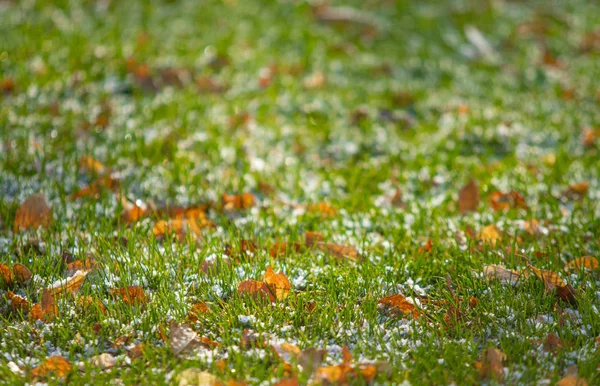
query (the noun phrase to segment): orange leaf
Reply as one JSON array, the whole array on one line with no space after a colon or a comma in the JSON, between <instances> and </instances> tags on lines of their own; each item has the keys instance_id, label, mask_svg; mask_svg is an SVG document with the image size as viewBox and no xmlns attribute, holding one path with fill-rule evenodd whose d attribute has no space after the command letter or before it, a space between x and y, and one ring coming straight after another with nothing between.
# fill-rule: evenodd
<instances>
[{"instance_id":1,"label":"orange leaf","mask_svg":"<svg viewBox=\"0 0 600 386\"><path fill-rule=\"evenodd\" d=\"M58 309L56 305L54 297L51 291L47 289L43 289L41 303L41 319L50 320L54 318L58 315ZM35 315L37 318L37 311Z\"/></svg>"},{"instance_id":2,"label":"orange leaf","mask_svg":"<svg viewBox=\"0 0 600 386\"><path fill-rule=\"evenodd\" d=\"M36 377L43 377L47 376L52 373L59 377L63 377L67 375L72 370L72 366L68 360L61 356L53 356L46 359L46 361L31 370L32 375Z\"/></svg>"},{"instance_id":3,"label":"orange leaf","mask_svg":"<svg viewBox=\"0 0 600 386\"><path fill-rule=\"evenodd\" d=\"M35 304L31 309L29 313L28 317L30 321L41 320L42 320L43 316L43 314L42 309L40 304Z\"/></svg>"},{"instance_id":4,"label":"orange leaf","mask_svg":"<svg viewBox=\"0 0 600 386\"><path fill-rule=\"evenodd\" d=\"M309 231L305 233L305 242L306 246L311 247L317 243L318 242L322 242L324 238L322 234L318 232L313 232Z\"/></svg>"},{"instance_id":5,"label":"orange leaf","mask_svg":"<svg viewBox=\"0 0 600 386\"><path fill-rule=\"evenodd\" d=\"M125 304L130 305L136 305L148 303L148 299L142 287L136 286L128 286L130 287L119 288L110 290L110 294L114 297L118 297L122 299Z\"/></svg>"},{"instance_id":6,"label":"orange leaf","mask_svg":"<svg viewBox=\"0 0 600 386\"><path fill-rule=\"evenodd\" d=\"M480 198L479 188L477 182L472 178L459 192L459 198L458 200L459 210L462 215L468 212L476 212L479 204Z\"/></svg>"},{"instance_id":7,"label":"orange leaf","mask_svg":"<svg viewBox=\"0 0 600 386\"><path fill-rule=\"evenodd\" d=\"M334 256L339 259L350 259L356 261L358 261L360 257L358 250L354 247L341 245L332 243L321 243L316 244L318 248Z\"/></svg>"},{"instance_id":8,"label":"orange leaf","mask_svg":"<svg viewBox=\"0 0 600 386\"><path fill-rule=\"evenodd\" d=\"M89 173L93 175L99 175L104 173L105 169L104 165L100 162L92 157L88 156L82 156L79 161L79 168L84 170Z\"/></svg>"},{"instance_id":9,"label":"orange leaf","mask_svg":"<svg viewBox=\"0 0 600 386\"><path fill-rule=\"evenodd\" d=\"M276 300L271 291L266 283L249 279L239 283L238 288L238 293L241 295L246 295L250 296L256 300L268 298L269 300L273 302Z\"/></svg>"},{"instance_id":10,"label":"orange leaf","mask_svg":"<svg viewBox=\"0 0 600 386\"><path fill-rule=\"evenodd\" d=\"M2 284L4 288L9 288L13 286L13 275L10 269L7 265L1 264L0 265L0 284Z\"/></svg>"},{"instance_id":11,"label":"orange leaf","mask_svg":"<svg viewBox=\"0 0 600 386\"><path fill-rule=\"evenodd\" d=\"M522 195L518 192L513 190L505 193L501 192L494 192L490 197L490 203L492 207L495 211L504 211L508 210L512 208L518 208L529 209Z\"/></svg>"},{"instance_id":12,"label":"orange leaf","mask_svg":"<svg viewBox=\"0 0 600 386\"><path fill-rule=\"evenodd\" d=\"M205 313L209 311L209 307L204 303L200 302L193 305L192 306L187 316L187 320L192 323L197 321L199 316L200 315Z\"/></svg>"},{"instance_id":13,"label":"orange leaf","mask_svg":"<svg viewBox=\"0 0 600 386\"><path fill-rule=\"evenodd\" d=\"M75 199L83 197L94 197L99 195L101 191L106 189L115 191L119 189L120 185L120 181L119 180L108 175L106 175L99 178L88 185L71 194L70 198Z\"/></svg>"},{"instance_id":14,"label":"orange leaf","mask_svg":"<svg viewBox=\"0 0 600 386\"><path fill-rule=\"evenodd\" d=\"M589 256L584 256L569 262L565 265L565 270L570 270L583 269L583 268L591 270L596 270L598 267L598 262L596 258Z\"/></svg>"},{"instance_id":15,"label":"orange leaf","mask_svg":"<svg viewBox=\"0 0 600 386\"><path fill-rule=\"evenodd\" d=\"M181 219L174 219L168 221L162 220L158 221L153 228L153 233L155 237L161 239L169 235L174 235L180 241L184 240L188 232L188 225L186 221Z\"/></svg>"},{"instance_id":16,"label":"orange leaf","mask_svg":"<svg viewBox=\"0 0 600 386\"><path fill-rule=\"evenodd\" d=\"M479 361L475 363L475 367L479 369L480 373L480 377L483 379L493 379L499 382L503 383L504 373L504 369L503 362L507 359L506 355L501 350L494 348L488 348L483 352L481 357Z\"/></svg>"},{"instance_id":17,"label":"orange leaf","mask_svg":"<svg viewBox=\"0 0 600 386\"><path fill-rule=\"evenodd\" d=\"M83 295L78 298L77 304L82 308L85 310L97 308L102 314L106 314L106 308L102 302L101 301L90 296L85 296Z\"/></svg>"},{"instance_id":18,"label":"orange leaf","mask_svg":"<svg viewBox=\"0 0 600 386\"><path fill-rule=\"evenodd\" d=\"M574 375L568 375L560 380L556 385L557 386L588 386L588 384L586 380L582 378L580 378Z\"/></svg>"},{"instance_id":19,"label":"orange leaf","mask_svg":"<svg viewBox=\"0 0 600 386\"><path fill-rule=\"evenodd\" d=\"M337 213L336 209L330 205L324 202L320 202L316 204L312 204L307 207L308 211L315 213L319 213L324 217L334 217Z\"/></svg>"},{"instance_id":20,"label":"orange leaf","mask_svg":"<svg viewBox=\"0 0 600 386\"><path fill-rule=\"evenodd\" d=\"M276 242L269 250L269 255L274 258L277 257L284 256L293 252L301 253L305 250L305 246L300 243L280 242Z\"/></svg>"},{"instance_id":21,"label":"orange leaf","mask_svg":"<svg viewBox=\"0 0 600 386\"><path fill-rule=\"evenodd\" d=\"M485 244L489 244L495 246L498 241L502 238L499 228L493 224L484 227L478 235L478 238Z\"/></svg>"},{"instance_id":22,"label":"orange leaf","mask_svg":"<svg viewBox=\"0 0 600 386\"><path fill-rule=\"evenodd\" d=\"M589 186L589 181L583 181L583 182L571 184L567 189L563 191L561 196L573 200L578 200L583 198L587 194Z\"/></svg>"},{"instance_id":23,"label":"orange leaf","mask_svg":"<svg viewBox=\"0 0 600 386\"><path fill-rule=\"evenodd\" d=\"M51 209L44 196L44 195L38 193L31 196L24 201L18 209L15 216L14 225L14 232L21 230L40 227L47 227L52 219L52 214Z\"/></svg>"},{"instance_id":24,"label":"orange leaf","mask_svg":"<svg viewBox=\"0 0 600 386\"><path fill-rule=\"evenodd\" d=\"M30 310L29 309L29 303L27 300L20 296L15 294L11 291L7 291L6 296L11 302L11 306L14 311L19 312L25 313Z\"/></svg>"},{"instance_id":25,"label":"orange leaf","mask_svg":"<svg viewBox=\"0 0 600 386\"><path fill-rule=\"evenodd\" d=\"M255 205L255 199L253 195L249 193L245 193L237 195L232 195L222 194L222 204L225 210L234 210L247 209Z\"/></svg>"},{"instance_id":26,"label":"orange leaf","mask_svg":"<svg viewBox=\"0 0 600 386\"><path fill-rule=\"evenodd\" d=\"M402 314L412 314L413 317L417 317L418 313L414 305L406 300L406 298L401 294L394 294L394 295L383 297L377 302L397 315Z\"/></svg>"},{"instance_id":27,"label":"orange leaf","mask_svg":"<svg viewBox=\"0 0 600 386\"><path fill-rule=\"evenodd\" d=\"M12 268L13 270L15 279L18 283L23 284L28 284L32 277L33 276L30 270L25 266L21 264L17 263L15 263Z\"/></svg>"},{"instance_id":28,"label":"orange leaf","mask_svg":"<svg viewBox=\"0 0 600 386\"><path fill-rule=\"evenodd\" d=\"M288 296L291 289L291 285L289 281L284 274L280 272L276 274L270 266L267 266L263 281L268 285L272 292L275 296L277 300L284 300Z\"/></svg>"},{"instance_id":29,"label":"orange leaf","mask_svg":"<svg viewBox=\"0 0 600 386\"><path fill-rule=\"evenodd\" d=\"M90 258L86 260L76 260L68 264L67 263L67 267L68 275L71 276L75 275L77 271L89 272L97 266L97 262L94 259Z\"/></svg>"},{"instance_id":30,"label":"orange leaf","mask_svg":"<svg viewBox=\"0 0 600 386\"><path fill-rule=\"evenodd\" d=\"M564 301L573 305L577 305L576 297L577 295L575 290L568 284L563 281L555 272L547 270L541 270L535 267L530 264L528 264L529 267L534 273L544 284L546 291L553 293L560 299Z\"/></svg>"},{"instance_id":31,"label":"orange leaf","mask_svg":"<svg viewBox=\"0 0 600 386\"><path fill-rule=\"evenodd\" d=\"M82 285L89 271L79 270L72 276L65 280L62 280L57 282L48 288L54 296L58 296L63 294L67 292L73 294L77 293Z\"/></svg>"}]
</instances>

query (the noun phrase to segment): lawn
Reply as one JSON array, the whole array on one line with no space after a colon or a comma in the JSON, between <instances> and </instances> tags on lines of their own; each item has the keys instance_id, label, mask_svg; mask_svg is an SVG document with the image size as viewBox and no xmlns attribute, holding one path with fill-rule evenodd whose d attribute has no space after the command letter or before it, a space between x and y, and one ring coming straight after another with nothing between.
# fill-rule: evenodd
<instances>
[{"instance_id":1,"label":"lawn","mask_svg":"<svg viewBox=\"0 0 600 386\"><path fill-rule=\"evenodd\" d=\"M0 383L232 385L363 384L431 385L507 384L512 385L599 385L600 379L600 133L600 4L591 0L541 1L464 0L444 1L375 0L338 2L224 0L220 1L0 0Z\"/></svg>"}]
</instances>

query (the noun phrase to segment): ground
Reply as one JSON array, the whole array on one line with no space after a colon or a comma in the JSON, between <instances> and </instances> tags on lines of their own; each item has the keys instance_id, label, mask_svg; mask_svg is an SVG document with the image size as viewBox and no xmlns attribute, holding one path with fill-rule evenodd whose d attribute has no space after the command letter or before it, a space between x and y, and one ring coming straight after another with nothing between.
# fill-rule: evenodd
<instances>
[{"instance_id":1,"label":"ground","mask_svg":"<svg viewBox=\"0 0 600 386\"><path fill-rule=\"evenodd\" d=\"M592 1L351 1L327 5L304 1L0 1L0 383L226 384L367 383L390 384L553 384L600 383L600 279L596 261L600 248L600 83L600 6Z\"/></svg>"}]
</instances>

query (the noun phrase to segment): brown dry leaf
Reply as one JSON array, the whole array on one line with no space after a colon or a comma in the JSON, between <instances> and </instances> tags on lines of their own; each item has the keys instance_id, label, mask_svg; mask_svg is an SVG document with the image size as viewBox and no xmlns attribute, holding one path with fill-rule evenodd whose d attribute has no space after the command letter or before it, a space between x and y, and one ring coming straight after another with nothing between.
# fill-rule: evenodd
<instances>
[{"instance_id":1,"label":"brown dry leaf","mask_svg":"<svg viewBox=\"0 0 600 386\"><path fill-rule=\"evenodd\" d=\"M563 347L564 346L562 340L556 335L552 333L550 333L546 338L543 344L543 350L546 352L550 352L555 353L558 349Z\"/></svg>"},{"instance_id":2,"label":"brown dry leaf","mask_svg":"<svg viewBox=\"0 0 600 386\"><path fill-rule=\"evenodd\" d=\"M92 271L97 265L96 260L90 258L86 260L76 260L71 262L67 264L67 270L69 276L73 276L79 271L88 273Z\"/></svg>"},{"instance_id":3,"label":"brown dry leaf","mask_svg":"<svg viewBox=\"0 0 600 386\"><path fill-rule=\"evenodd\" d=\"M296 376L293 377L281 380L273 385L274 386L300 386L300 384Z\"/></svg>"},{"instance_id":4,"label":"brown dry leaf","mask_svg":"<svg viewBox=\"0 0 600 386\"><path fill-rule=\"evenodd\" d=\"M327 350L317 349L313 347L302 350L297 357L297 362L304 370L304 372L312 373L318 368L320 367L327 353Z\"/></svg>"},{"instance_id":5,"label":"brown dry leaf","mask_svg":"<svg viewBox=\"0 0 600 386\"><path fill-rule=\"evenodd\" d=\"M137 286L128 286L128 287L113 289L110 290L110 294L115 298L120 297L126 305L139 305L148 303L148 298L144 291L143 287Z\"/></svg>"},{"instance_id":6,"label":"brown dry leaf","mask_svg":"<svg viewBox=\"0 0 600 386\"><path fill-rule=\"evenodd\" d=\"M52 374L58 377L63 377L70 373L72 369L70 362L62 356L53 356L46 359L47 360L31 370L31 374L35 377L45 377Z\"/></svg>"},{"instance_id":7,"label":"brown dry leaf","mask_svg":"<svg viewBox=\"0 0 600 386\"><path fill-rule=\"evenodd\" d=\"M92 298L94 297L82 295L77 300L77 305L85 310L96 308L103 314L106 314L107 310L103 303L98 299Z\"/></svg>"},{"instance_id":8,"label":"brown dry leaf","mask_svg":"<svg viewBox=\"0 0 600 386\"><path fill-rule=\"evenodd\" d=\"M47 289L43 289L41 303L41 318L39 319L46 320L51 320L57 316L58 316L58 308L55 301L53 293ZM36 310L34 317L37 319L38 314Z\"/></svg>"},{"instance_id":9,"label":"brown dry leaf","mask_svg":"<svg viewBox=\"0 0 600 386\"><path fill-rule=\"evenodd\" d=\"M146 345L143 343L139 343L132 348L130 349L128 354L129 358L134 359L141 358L144 354L145 348L146 350Z\"/></svg>"},{"instance_id":10,"label":"brown dry leaf","mask_svg":"<svg viewBox=\"0 0 600 386\"><path fill-rule=\"evenodd\" d=\"M273 295L267 284L261 281L251 280L253 279L249 279L239 283L238 288L238 293L243 296L245 295L250 296L256 300L268 298L268 299L273 302L277 299Z\"/></svg>"},{"instance_id":11,"label":"brown dry leaf","mask_svg":"<svg viewBox=\"0 0 600 386\"><path fill-rule=\"evenodd\" d=\"M40 304L35 304L31 309L29 312L28 319L31 321L42 320L43 316L43 314L42 309Z\"/></svg>"},{"instance_id":12,"label":"brown dry leaf","mask_svg":"<svg viewBox=\"0 0 600 386\"><path fill-rule=\"evenodd\" d=\"M278 257L285 256L291 253L300 253L304 252L306 246L301 243L281 242L276 242L269 250L269 255L274 258Z\"/></svg>"},{"instance_id":13,"label":"brown dry leaf","mask_svg":"<svg viewBox=\"0 0 600 386\"><path fill-rule=\"evenodd\" d=\"M593 147L597 140L600 139L600 129L585 128L582 134L582 140L584 147Z\"/></svg>"},{"instance_id":14,"label":"brown dry leaf","mask_svg":"<svg viewBox=\"0 0 600 386\"><path fill-rule=\"evenodd\" d=\"M569 271L570 270L578 270L583 269L596 270L598 267L598 262L596 258L589 256L583 256L567 263L565 266L565 270Z\"/></svg>"},{"instance_id":15,"label":"brown dry leaf","mask_svg":"<svg viewBox=\"0 0 600 386\"><path fill-rule=\"evenodd\" d=\"M586 196L588 192L589 185L589 181L583 181L583 182L571 184L567 189L562 192L561 196L568 199L573 200L579 200Z\"/></svg>"},{"instance_id":16,"label":"brown dry leaf","mask_svg":"<svg viewBox=\"0 0 600 386\"><path fill-rule=\"evenodd\" d=\"M20 296L15 294L12 291L8 290L5 295L7 299L11 301L11 307L13 311L18 312L25 313L29 311L29 302L24 298Z\"/></svg>"},{"instance_id":17,"label":"brown dry leaf","mask_svg":"<svg viewBox=\"0 0 600 386\"><path fill-rule=\"evenodd\" d=\"M87 186L82 188L71 194L70 198L75 199L83 197L95 197L99 195L102 190L110 190L115 191L119 189L120 185L120 181L117 179L109 175L105 175L100 177L96 180L91 183Z\"/></svg>"},{"instance_id":18,"label":"brown dry leaf","mask_svg":"<svg viewBox=\"0 0 600 386\"><path fill-rule=\"evenodd\" d=\"M187 320L192 323L198 321L199 316L209 311L209 308L205 303L202 302L193 304L187 316Z\"/></svg>"},{"instance_id":19,"label":"brown dry leaf","mask_svg":"<svg viewBox=\"0 0 600 386\"><path fill-rule=\"evenodd\" d=\"M44 195L40 193L32 195L21 204L16 213L14 223L14 231L17 232L21 230L36 228L41 226L46 228L52 220L52 211Z\"/></svg>"},{"instance_id":20,"label":"brown dry leaf","mask_svg":"<svg viewBox=\"0 0 600 386\"><path fill-rule=\"evenodd\" d=\"M325 243L321 242L316 245L320 250L324 251L334 256L339 259L349 259L357 261L361 258L357 249L351 246L347 246L331 243Z\"/></svg>"},{"instance_id":21,"label":"brown dry leaf","mask_svg":"<svg viewBox=\"0 0 600 386\"><path fill-rule=\"evenodd\" d=\"M153 232L154 236L158 239L163 239L169 235L174 235L179 241L183 241L188 233L198 236L201 236L202 232L198 224L193 221L186 220L182 219L173 219L168 221L162 220L158 221L153 228Z\"/></svg>"},{"instance_id":22,"label":"brown dry leaf","mask_svg":"<svg viewBox=\"0 0 600 386\"><path fill-rule=\"evenodd\" d=\"M322 217L333 217L337 214L337 210L326 202L320 202L316 204L312 204L307 207L307 211L315 213L320 213Z\"/></svg>"},{"instance_id":23,"label":"brown dry leaf","mask_svg":"<svg viewBox=\"0 0 600 386\"><path fill-rule=\"evenodd\" d=\"M187 354L193 352L201 346L212 348L220 345L217 343L205 337L201 337L187 324L178 324L174 322L170 326L169 335L168 339L171 345L171 349L174 355Z\"/></svg>"},{"instance_id":24,"label":"brown dry leaf","mask_svg":"<svg viewBox=\"0 0 600 386\"><path fill-rule=\"evenodd\" d=\"M316 89L320 88L325 85L326 79L325 74L321 71L316 71L305 78L303 82L304 87L308 89Z\"/></svg>"},{"instance_id":25,"label":"brown dry leaf","mask_svg":"<svg viewBox=\"0 0 600 386\"><path fill-rule=\"evenodd\" d=\"M65 293L69 293L74 294L78 292L84 281L89 271L79 270L70 277L68 279L59 281L48 288L54 296L59 296Z\"/></svg>"},{"instance_id":26,"label":"brown dry leaf","mask_svg":"<svg viewBox=\"0 0 600 386\"><path fill-rule=\"evenodd\" d=\"M502 238L500 229L494 224L484 227L477 236L479 240L481 240L484 244L488 244L492 246L495 246L497 242L501 240Z\"/></svg>"},{"instance_id":27,"label":"brown dry leaf","mask_svg":"<svg viewBox=\"0 0 600 386\"><path fill-rule=\"evenodd\" d=\"M15 281L21 284L25 285L29 284L30 281L33 275L32 274L30 270L25 266L19 263L15 263L12 268L14 275Z\"/></svg>"},{"instance_id":28,"label":"brown dry leaf","mask_svg":"<svg viewBox=\"0 0 600 386\"><path fill-rule=\"evenodd\" d=\"M468 212L476 212L480 201L480 196L478 184L473 178L459 191L459 198L458 200L459 210L462 215Z\"/></svg>"},{"instance_id":29,"label":"brown dry leaf","mask_svg":"<svg viewBox=\"0 0 600 386\"><path fill-rule=\"evenodd\" d=\"M490 204L495 211L506 211L513 208L518 208L529 209L524 198L519 192L513 190L508 192L493 192L489 199Z\"/></svg>"},{"instance_id":30,"label":"brown dry leaf","mask_svg":"<svg viewBox=\"0 0 600 386\"><path fill-rule=\"evenodd\" d=\"M414 318L418 317L418 312L414 305L406 300L406 298L401 294L396 294L384 297L379 300L377 304L381 304L385 308L389 310L396 315L412 314Z\"/></svg>"},{"instance_id":31,"label":"brown dry leaf","mask_svg":"<svg viewBox=\"0 0 600 386\"><path fill-rule=\"evenodd\" d=\"M88 156L82 156L79 161L79 168L83 170L92 175L99 175L104 173L106 169L102 163L92 157Z\"/></svg>"},{"instance_id":32,"label":"brown dry leaf","mask_svg":"<svg viewBox=\"0 0 600 386\"><path fill-rule=\"evenodd\" d=\"M518 271L505 268L502 266L493 264L491 265L487 265L483 267L483 273L487 279L495 279L500 281L502 285L511 284L509 285L514 285L518 283L523 275L522 273Z\"/></svg>"},{"instance_id":33,"label":"brown dry leaf","mask_svg":"<svg viewBox=\"0 0 600 386\"><path fill-rule=\"evenodd\" d=\"M556 385L557 386L588 386L588 384L586 380L575 375L567 375L559 381Z\"/></svg>"},{"instance_id":34,"label":"brown dry leaf","mask_svg":"<svg viewBox=\"0 0 600 386\"><path fill-rule=\"evenodd\" d=\"M550 293L554 293L558 298L572 305L577 305L576 292L571 286L563 281L555 272L547 270L541 270L528 263L529 267L534 273L544 284L546 291Z\"/></svg>"},{"instance_id":35,"label":"brown dry leaf","mask_svg":"<svg viewBox=\"0 0 600 386\"><path fill-rule=\"evenodd\" d=\"M305 243L307 247L311 247L315 245L317 242L321 242L324 240L324 236L320 233L319 232L315 232L307 231L305 234Z\"/></svg>"},{"instance_id":36,"label":"brown dry leaf","mask_svg":"<svg viewBox=\"0 0 600 386\"><path fill-rule=\"evenodd\" d=\"M13 275L11 271L9 266L2 264L0 264L0 285L1 283L3 288L10 288L14 285Z\"/></svg>"},{"instance_id":37,"label":"brown dry leaf","mask_svg":"<svg viewBox=\"0 0 600 386\"><path fill-rule=\"evenodd\" d=\"M480 360L475 363L475 367L479 370L481 379L492 379L503 384L504 372L503 362L506 361L507 357L501 350L494 348L487 348L482 354Z\"/></svg>"},{"instance_id":38,"label":"brown dry leaf","mask_svg":"<svg viewBox=\"0 0 600 386\"><path fill-rule=\"evenodd\" d=\"M249 193L242 193L244 194L233 195L223 194L221 199L224 210L236 210L247 209L254 206L257 203L253 195Z\"/></svg>"},{"instance_id":39,"label":"brown dry leaf","mask_svg":"<svg viewBox=\"0 0 600 386\"><path fill-rule=\"evenodd\" d=\"M277 300L284 300L288 296L290 292L292 287L289 281L286 276L282 273L275 273L272 268L268 266L265 274L263 280L269 287L271 291L275 296Z\"/></svg>"},{"instance_id":40,"label":"brown dry leaf","mask_svg":"<svg viewBox=\"0 0 600 386\"><path fill-rule=\"evenodd\" d=\"M429 238L424 246L419 247L418 252L420 254L430 253L433 249L433 241L430 239Z\"/></svg>"}]
</instances>

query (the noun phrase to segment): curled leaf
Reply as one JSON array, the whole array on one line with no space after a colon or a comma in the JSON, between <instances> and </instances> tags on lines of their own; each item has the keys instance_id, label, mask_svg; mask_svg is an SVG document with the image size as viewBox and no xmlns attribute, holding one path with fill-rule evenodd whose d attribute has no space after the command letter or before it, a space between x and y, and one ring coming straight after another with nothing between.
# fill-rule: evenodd
<instances>
[{"instance_id":1,"label":"curled leaf","mask_svg":"<svg viewBox=\"0 0 600 386\"><path fill-rule=\"evenodd\" d=\"M578 270L583 269L596 270L598 267L598 262L596 258L589 256L585 256L578 258L569 262L565 266L565 270L569 271L570 270Z\"/></svg>"},{"instance_id":2,"label":"curled leaf","mask_svg":"<svg viewBox=\"0 0 600 386\"><path fill-rule=\"evenodd\" d=\"M397 315L408 314L412 314L413 317L417 317L418 313L414 305L408 301L406 299L402 294L395 294L393 295L384 297L379 300L378 303L393 313Z\"/></svg>"},{"instance_id":3,"label":"curled leaf","mask_svg":"<svg viewBox=\"0 0 600 386\"><path fill-rule=\"evenodd\" d=\"M59 377L63 377L70 373L72 369L70 362L62 356L53 356L48 358L42 363L39 366L35 367L31 370L31 374L35 377L45 377L51 374L53 374Z\"/></svg>"}]
</instances>

